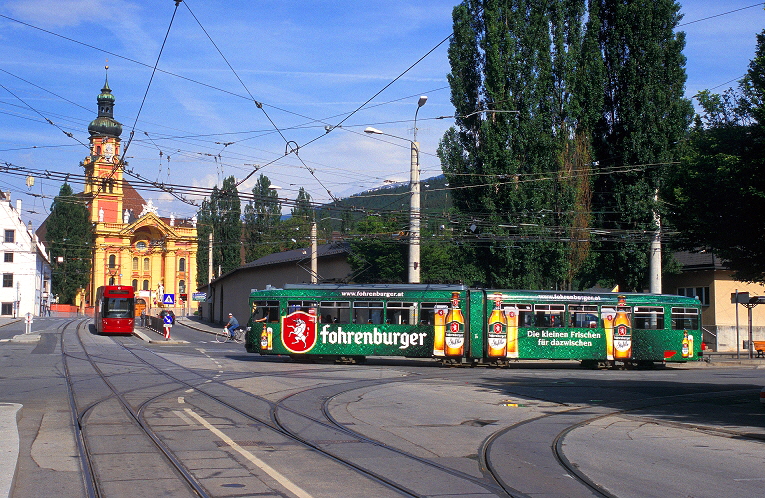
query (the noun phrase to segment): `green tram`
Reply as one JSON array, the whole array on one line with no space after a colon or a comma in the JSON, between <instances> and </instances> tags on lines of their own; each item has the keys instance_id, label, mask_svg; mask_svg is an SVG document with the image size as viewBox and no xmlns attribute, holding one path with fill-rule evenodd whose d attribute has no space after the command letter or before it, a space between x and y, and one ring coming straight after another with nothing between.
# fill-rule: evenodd
<instances>
[{"instance_id":1,"label":"green tram","mask_svg":"<svg viewBox=\"0 0 765 498\"><path fill-rule=\"evenodd\" d=\"M249 301L252 312L247 326L246 351L266 355L289 355L294 358L330 358L347 361L361 360L368 356L398 356L436 359L451 364L482 364L505 365L516 359L545 359L578 360L593 366L599 363L650 364L657 362L682 362L698 360L701 355L700 303L696 299L673 295L477 289L462 286L406 284L396 285L288 285L284 288L251 292Z\"/></svg>"}]
</instances>

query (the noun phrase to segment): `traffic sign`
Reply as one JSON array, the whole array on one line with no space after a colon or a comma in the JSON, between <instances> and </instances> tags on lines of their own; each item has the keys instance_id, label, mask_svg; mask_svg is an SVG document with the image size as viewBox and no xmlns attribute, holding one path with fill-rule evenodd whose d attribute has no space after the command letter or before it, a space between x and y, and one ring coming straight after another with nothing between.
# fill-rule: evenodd
<instances>
[{"instance_id":1,"label":"traffic sign","mask_svg":"<svg viewBox=\"0 0 765 498\"><path fill-rule=\"evenodd\" d=\"M202 292L194 292L196 293L192 293L192 300L195 302L204 302L206 299L206 293Z\"/></svg>"},{"instance_id":2,"label":"traffic sign","mask_svg":"<svg viewBox=\"0 0 765 498\"><path fill-rule=\"evenodd\" d=\"M171 315L167 314L163 316L163 321L165 326L172 326L173 322L173 316Z\"/></svg>"},{"instance_id":3,"label":"traffic sign","mask_svg":"<svg viewBox=\"0 0 765 498\"><path fill-rule=\"evenodd\" d=\"M162 299L163 304L171 305L175 305L175 301L174 294L164 294L163 301Z\"/></svg>"}]
</instances>

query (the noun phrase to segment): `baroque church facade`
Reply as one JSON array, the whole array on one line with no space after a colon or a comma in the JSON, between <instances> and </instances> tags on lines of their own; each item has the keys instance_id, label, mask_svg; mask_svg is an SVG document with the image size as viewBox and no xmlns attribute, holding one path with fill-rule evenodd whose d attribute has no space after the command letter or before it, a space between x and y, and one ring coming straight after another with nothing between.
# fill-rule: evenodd
<instances>
[{"instance_id":1,"label":"baroque church facade","mask_svg":"<svg viewBox=\"0 0 765 498\"><path fill-rule=\"evenodd\" d=\"M90 288L86 290L86 300L90 305L94 304L97 287L104 285L131 285L136 291L137 297L142 297L150 307L162 307L164 294L174 294L174 307L183 308L188 302L189 295L195 286L197 247L196 217L189 219L176 219L174 215L162 218L150 199L147 203L123 176L126 163L122 160L121 124L114 119L115 98L110 89L107 76L104 86L97 98L99 115L88 125L90 153L80 164L85 169L86 182L83 195L87 199L91 222L94 227L94 248Z\"/></svg>"}]
</instances>

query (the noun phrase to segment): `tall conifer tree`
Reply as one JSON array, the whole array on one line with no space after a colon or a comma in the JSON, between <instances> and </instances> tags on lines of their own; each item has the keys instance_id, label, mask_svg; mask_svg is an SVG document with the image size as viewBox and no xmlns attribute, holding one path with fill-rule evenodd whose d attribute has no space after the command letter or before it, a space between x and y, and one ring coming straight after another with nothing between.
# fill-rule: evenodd
<instances>
[{"instance_id":1,"label":"tall conifer tree","mask_svg":"<svg viewBox=\"0 0 765 498\"><path fill-rule=\"evenodd\" d=\"M655 214L661 214L661 204L654 201L670 163L678 160L678 144L686 132L693 113L691 104L684 96L685 80L684 33L675 31L680 19L680 5L673 0L598 0L601 23L599 40L606 71L603 112L598 123L595 145L598 170L594 201L599 226L617 235L616 243L601 243L596 274L620 285L623 290L643 290L647 285L649 242L647 235L656 229Z\"/></svg>"},{"instance_id":2,"label":"tall conifer tree","mask_svg":"<svg viewBox=\"0 0 765 498\"><path fill-rule=\"evenodd\" d=\"M74 196L71 186L65 182L54 200L51 209L51 213L46 222L46 237L50 250L52 273L51 279L52 293L58 296L58 302L64 304L75 304L75 298L79 289L86 288L89 282L92 263L93 229L84 200Z\"/></svg>"},{"instance_id":3,"label":"tall conifer tree","mask_svg":"<svg viewBox=\"0 0 765 498\"><path fill-rule=\"evenodd\" d=\"M281 207L277 192L271 188L271 182L267 176L261 174L252 190L253 200L245 205L244 212L244 227L245 261L249 262L274 252L278 251L278 246L272 239L274 226L280 221Z\"/></svg>"},{"instance_id":4,"label":"tall conifer tree","mask_svg":"<svg viewBox=\"0 0 765 498\"><path fill-rule=\"evenodd\" d=\"M213 256L214 271L221 275L238 267L242 264L241 248L242 244L241 239L242 233L241 204L234 176L225 179L220 190L214 189L210 199L213 204L213 213L214 219L213 229L214 245Z\"/></svg>"},{"instance_id":5,"label":"tall conifer tree","mask_svg":"<svg viewBox=\"0 0 765 498\"><path fill-rule=\"evenodd\" d=\"M583 0L558 0L543 2L524 0L465 0L453 10L454 35L448 51L452 71L448 77L457 116L456 127L446 132L438 150L445 173L454 189L454 202L467 233L458 256L465 281L493 286L539 288L568 287L587 255L587 245L576 248L584 255L572 259L569 228L574 225L585 231L589 225L589 175L581 172L589 161L593 105L597 105L602 73L592 35L584 32L585 5ZM587 65L591 71L577 70Z\"/></svg>"}]
</instances>

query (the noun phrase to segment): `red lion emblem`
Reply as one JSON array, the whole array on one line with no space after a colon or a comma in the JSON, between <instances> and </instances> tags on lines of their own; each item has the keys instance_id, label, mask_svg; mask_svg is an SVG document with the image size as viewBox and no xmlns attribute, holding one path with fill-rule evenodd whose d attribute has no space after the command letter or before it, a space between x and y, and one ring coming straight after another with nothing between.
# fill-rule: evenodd
<instances>
[{"instance_id":1,"label":"red lion emblem","mask_svg":"<svg viewBox=\"0 0 765 498\"><path fill-rule=\"evenodd\" d=\"M282 341L286 349L293 353L306 353L313 348L317 340L316 327L316 315L301 311L296 311L282 318L282 324L281 333Z\"/></svg>"}]
</instances>

